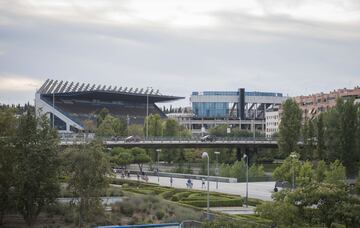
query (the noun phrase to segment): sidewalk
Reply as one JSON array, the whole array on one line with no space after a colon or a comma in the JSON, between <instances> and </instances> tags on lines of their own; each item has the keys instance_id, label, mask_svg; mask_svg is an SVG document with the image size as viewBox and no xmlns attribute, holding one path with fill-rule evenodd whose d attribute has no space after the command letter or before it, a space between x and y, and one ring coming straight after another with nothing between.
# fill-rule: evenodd
<instances>
[{"instance_id":1,"label":"sidewalk","mask_svg":"<svg viewBox=\"0 0 360 228\"><path fill-rule=\"evenodd\" d=\"M210 207L210 211L214 211L223 213L232 215L239 214L246 214L244 215L251 214L255 214L255 207L251 206L248 206L247 209L244 205L244 207ZM206 211L206 208L205 209Z\"/></svg>"},{"instance_id":2,"label":"sidewalk","mask_svg":"<svg viewBox=\"0 0 360 228\"><path fill-rule=\"evenodd\" d=\"M248 187L248 194L249 198L253 198L263 200L270 201L272 200L271 196L273 189L275 185L275 182L249 182ZM238 195L245 196L246 190L246 183L242 182L243 183L218 183L218 189L216 189L216 182L210 182L210 191L222 193ZM149 178L148 183L158 183L162 186L170 186L170 177L159 177L159 183L157 176L148 176ZM187 179L173 178L173 183L172 187L186 189L186 183ZM192 180L193 185L193 189L206 191L207 182L205 188L202 188L201 180ZM133 175L129 178L132 180L137 180L136 176ZM117 175L117 178L121 179L121 175ZM128 177L123 179L129 179Z\"/></svg>"}]
</instances>

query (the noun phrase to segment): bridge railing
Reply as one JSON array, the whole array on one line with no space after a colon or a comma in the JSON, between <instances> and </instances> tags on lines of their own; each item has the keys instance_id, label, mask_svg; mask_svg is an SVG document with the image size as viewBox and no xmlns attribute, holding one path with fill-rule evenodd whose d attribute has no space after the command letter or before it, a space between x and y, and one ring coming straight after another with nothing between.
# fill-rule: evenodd
<instances>
[{"instance_id":1,"label":"bridge railing","mask_svg":"<svg viewBox=\"0 0 360 228\"><path fill-rule=\"evenodd\" d=\"M212 141L202 141L205 143L211 143L232 142L249 142L249 143L276 141L276 138L256 137L218 137ZM198 143L202 142L201 137L191 136L193 137L154 137L142 138L136 143L147 142L181 142ZM88 142L94 140L96 136L94 133L59 133L60 141L64 143L69 142ZM105 142L120 142L118 143L125 142L127 137L121 136L115 136L111 137L104 137L101 139Z\"/></svg>"}]
</instances>

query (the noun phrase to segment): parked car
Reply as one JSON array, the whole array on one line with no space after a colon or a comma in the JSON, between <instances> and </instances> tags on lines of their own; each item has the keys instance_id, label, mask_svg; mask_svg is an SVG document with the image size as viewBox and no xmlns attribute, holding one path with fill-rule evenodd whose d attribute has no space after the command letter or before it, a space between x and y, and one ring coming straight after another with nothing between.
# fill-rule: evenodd
<instances>
[{"instance_id":1,"label":"parked car","mask_svg":"<svg viewBox=\"0 0 360 228\"><path fill-rule=\"evenodd\" d=\"M287 181L276 181L275 183L274 192L278 192L279 188L281 189L286 188L291 188L291 184Z\"/></svg>"},{"instance_id":2,"label":"parked car","mask_svg":"<svg viewBox=\"0 0 360 228\"><path fill-rule=\"evenodd\" d=\"M125 137L125 142L140 142L141 140L141 138L137 136L130 136L126 138Z\"/></svg>"},{"instance_id":3,"label":"parked car","mask_svg":"<svg viewBox=\"0 0 360 228\"><path fill-rule=\"evenodd\" d=\"M201 138L201 142L211 142L216 141L216 140L215 136L209 135L205 135L207 136L204 136Z\"/></svg>"}]
</instances>

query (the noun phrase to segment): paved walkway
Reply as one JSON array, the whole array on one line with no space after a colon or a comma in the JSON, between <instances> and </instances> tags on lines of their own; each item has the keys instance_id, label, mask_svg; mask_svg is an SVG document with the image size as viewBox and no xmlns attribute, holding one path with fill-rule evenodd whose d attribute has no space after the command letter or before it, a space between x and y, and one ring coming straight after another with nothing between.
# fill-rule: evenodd
<instances>
[{"instance_id":1,"label":"paved walkway","mask_svg":"<svg viewBox=\"0 0 360 228\"><path fill-rule=\"evenodd\" d=\"M274 185L275 187L275 182L249 182L248 187L248 194L249 198L261 199L262 200L271 201L271 195L273 191ZM224 193L229 194L240 195L244 198L246 191L246 183L243 182L239 183L224 183L218 182L218 188L216 188L216 182L210 182L210 191ZM158 183L163 186L170 186L170 177L159 177L159 183L157 176L149 176L149 183ZM186 188L186 183L187 179L173 178L173 183L172 187L179 188ZM202 184L201 180L192 180L193 184L193 189L206 191L206 183L204 188L202 188ZM129 178L132 180L137 180L136 176L133 175ZM118 178L122 178L119 176L118 174Z\"/></svg>"},{"instance_id":2,"label":"paved walkway","mask_svg":"<svg viewBox=\"0 0 360 228\"><path fill-rule=\"evenodd\" d=\"M232 215L239 214L255 214L255 207L249 206L247 207L210 207L210 210ZM206 208L203 209L206 210Z\"/></svg>"}]
</instances>

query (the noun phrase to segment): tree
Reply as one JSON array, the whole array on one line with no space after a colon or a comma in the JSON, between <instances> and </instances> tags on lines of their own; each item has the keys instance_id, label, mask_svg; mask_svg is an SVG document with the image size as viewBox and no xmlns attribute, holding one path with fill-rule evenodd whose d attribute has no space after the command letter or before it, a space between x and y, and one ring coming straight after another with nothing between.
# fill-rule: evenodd
<instances>
[{"instance_id":1,"label":"tree","mask_svg":"<svg viewBox=\"0 0 360 228\"><path fill-rule=\"evenodd\" d=\"M301 165L299 172L299 174L297 176L297 181L299 186L305 186L311 183L313 179L313 171L311 162L307 161L305 163Z\"/></svg>"},{"instance_id":2,"label":"tree","mask_svg":"<svg viewBox=\"0 0 360 228\"><path fill-rule=\"evenodd\" d=\"M327 160L333 161L337 159L342 161L346 169L347 175L352 176L356 173L357 169L356 162L359 162L360 156L358 145L358 140L359 141L357 133L359 127L358 110L357 105L354 104L354 100L352 99L345 101L339 98L335 108L325 113L324 118L326 124L325 131L325 140L327 151Z\"/></svg>"},{"instance_id":3,"label":"tree","mask_svg":"<svg viewBox=\"0 0 360 228\"><path fill-rule=\"evenodd\" d=\"M108 180L107 176L111 174L110 164L108 158L103 151L104 149L101 144L97 142L93 142L93 143L86 145L67 149L63 156L63 160L66 172L69 178L68 183L68 188L75 196L79 197L80 201L78 206L79 210L79 215L80 227L83 221L87 222L90 221L95 214L95 209L101 207L100 197L104 190L108 185Z\"/></svg>"},{"instance_id":4,"label":"tree","mask_svg":"<svg viewBox=\"0 0 360 228\"><path fill-rule=\"evenodd\" d=\"M103 137L120 136L124 136L126 133L126 124L124 121L124 120L114 117L108 114L98 127L96 132L97 136Z\"/></svg>"},{"instance_id":5,"label":"tree","mask_svg":"<svg viewBox=\"0 0 360 228\"><path fill-rule=\"evenodd\" d=\"M144 163L147 163L151 161L150 157L147 155L145 150L141 148L137 147L135 147L131 149L131 153L133 157L133 162L137 164L138 164L140 172L142 173L143 172L142 168Z\"/></svg>"},{"instance_id":6,"label":"tree","mask_svg":"<svg viewBox=\"0 0 360 228\"><path fill-rule=\"evenodd\" d=\"M177 121L173 119L167 119L164 121L163 128L163 136L171 137L178 136L179 136L179 125Z\"/></svg>"},{"instance_id":7,"label":"tree","mask_svg":"<svg viewBox=\"0 0 360 228\"><path fill-rule=\"evenodd\" d=\"M293 227L293 225L297 224L301 224L300 216L300 212L298 208L294 205L291 204L287 202L279 201L281 202L265 202L260 205L257 206L256 211L257 214L264 218L271 219L274 223L276 225L280 227Z\"/></svg>"},{"instance_id":8,"label":"tree","mask_svg":"<svg viewBox=\"0 0 360 228\"><path fill-rule=\"evenodd\" d=\"M33 112L28 111L25 115L21 116L19 120L19 125L16 132L15 153L16 151L16 164L14 168L15 182L14 184L17 209L23 216L27 224L33 224L41 210L45 206L54 201L59 191L59 185L58 174L59 170L58 145L58 140L56 131L50 127L49 121L44 116L40 118L36 118Z\"/></svg>"},{"instance_id":9,"label":"tree","mask_svg":"<svg viewBox=\"0 0 360 228\"><path fill-rule=\"evenodd\" d=\"M314 175L313 173L314 179L317 182L323 182L325 180L327 168L326 164L324 160L320 160L317 164L317 166L315 170L314 171Z\"/></svg>"},{"instance_id":10,"label":"tree","mask_svg":"<svg viewBox=\"0 0 360 228\"><path fill-rule=\"evenodd\" d=\"M279 139L278 141L280 153L284 156L289 156L290 152L297 151L298 147L298 143L300 134L301 123L302 113L299 107L295 101L291 99L287 99L283 105L283 111L281 121L279 127Z\"/></svg>"},{"instance_id":11,"label":"tree","mask_svg":"<svg viewBox=\"0 0 360 228\"><path fill-rule=\"evenodd\" d=\"M323 114L320 114L317 119L316 124L316 137L317 141L316 148L316 152L315 157L320 160L323 159L325 159L325 148L324 133L325 135L324 127Z\"/></svg>"},{"instance_id":12,"label":"tree","mask_svg":"<svg viewBox=\"0 0 360 228\"><path fill-rule=\"evenodd\" d=\"M106 108L102 108L98 114L97 117L96 121L97 119L97 126L101 126L100 125L105 118L109 113L109 110Z\"/></svg>"},{"instance_id":13,"label":"tree","mask_svg":"<svg viewBox=\"0 0 360 228\"><path fill-rule=\"evenodd\" d=\"M15 117L15 110L10 108L2 108L0 111L0 227L2 223L4 214L12 208L14 199L13 196L13 192L11 191L11 187L14 186L14 177L13 167L15 167L16 158L15 155L14 147L12 146L15 141L15 136L17 123L17 119Z\"/></svg>"},{"instance_id":14,"label":"tree","mask_svg":"<svg viewBox=\"0 0 360 228\"><path fill-rule=\"evenodd\" d=\"M157 114L153 115L149 115L146 119L145 117L144 130L144 134L146 135L146 126L148 123L148 136L151 137L162 136L162 131L163 131L161 119L159 115Z\"/></svg>"},{"instance_id":15,"label":"tree","mask_svg":"<svg viewBox=\"0 0 360 228\"><path fill-rule=\"evenodd\" d=\"M128 151L124 151L120 153L119 154L117 158L117 164L123 167L126 172L127 166L127 165L131 164L134 158L133 158L132 154Z\"/></svg>"},{"instance_id":16,"label":"tree","mask_svg":"<svg viewBox=\"0 0 360 228\"><path fill-rule=\"evenodd\" d=\"M354 103L354 99L349 99L341 105L341 101L338 109L341 114L340 125L340 136L339 134L340 141L340 145L342 153L342 159L343 163L346 168L346 171L349 176L356 174L357 170L356 161L360 161L359 160L360 155L357 150L357 133L358 125L357 108Z\"/></svg>"},{"instance_id":17,"label":"tree","mask_svg":"<svg viewBox=\"0 0 360 228\"><path fill-rule=\"evenodd\" d=\"M329 168L325 173L325 182L332 184L340 185L344 185L346 178L346 172L345 168L341 163L339 160L335 160L334 162L330 164Z\"/></svg>"},{"instance_id":18,"label":"tree","mask_svg":"<svg viewBox=\"0 0 360 228\"><path fill-rule=\"evenodd\" d=\"M282 200L286 201L285 200L293 205L297 205L303 213L300 214L310 217L306 220L312 221L317 220L323 223L328 227L331 227L331 225L336 219L337 211L342 202L346 201L348 196L344 188L339 187L335 185L324 183L314 183L303 188L299 188L292 192L287 193ZM315 205L316 209L312 209Z\"/></svg>"},{"instance_id":19,"label":"tree","mask_svg":"<svg viewBox=\"0 0 360 228\"><path fill-rule=\"evenodd\" d=\"M127 132L128 136L136 136L143 137L144 135L144 127L142 125L138 124L133 124L129 126L128 125Z\"/></svg>"},{"instance_id":20,"label":"tree","mask_svg":"<svg viewBox=\"0 0 360 228\"><path fill-rule=\"evenodd\" d=\"M275 169L273 173L273 178L276 180L283 181L287 181L290 183L292 183L293 172L295 172L295 176L297 176L299 173L301 166L299 159L297 158L299 157L298 155L296 159L289 156L284 160L283 164Z\"/></svg>"}]
</instances>

